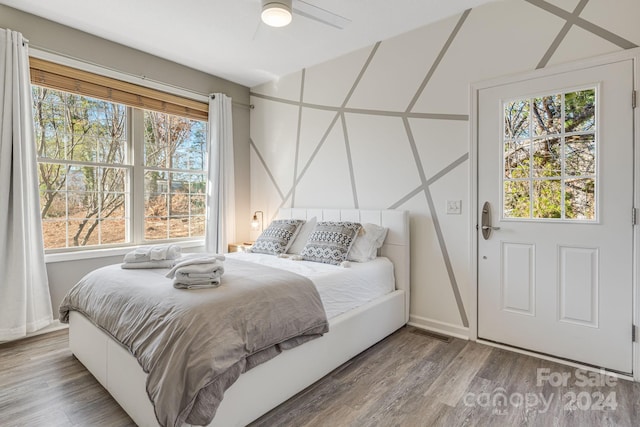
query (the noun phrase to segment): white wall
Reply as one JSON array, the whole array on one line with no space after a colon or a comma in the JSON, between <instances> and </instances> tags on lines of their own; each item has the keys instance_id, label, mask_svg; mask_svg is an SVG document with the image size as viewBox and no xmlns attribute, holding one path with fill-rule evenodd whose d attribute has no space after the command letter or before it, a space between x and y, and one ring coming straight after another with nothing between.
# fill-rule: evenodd
<instances>
[{"instance_id":1,"label":"white wall","mask_svg":"<svg viewBox=\"0 0 640 427\"><path fill-rule=\"evenodd\" d=\"M251 209L265 211L265 222L273 218L279 207L339 207L408 209L411 213L412 239L412 288L411 323L449 333L467 335L470 288L469 126L470 83L633 47L640 44L640 0L507 0L489 4L252 89L251 135ZM446 215L446 200L462 200L462 215Z\"/></svg>"}]
</instances>

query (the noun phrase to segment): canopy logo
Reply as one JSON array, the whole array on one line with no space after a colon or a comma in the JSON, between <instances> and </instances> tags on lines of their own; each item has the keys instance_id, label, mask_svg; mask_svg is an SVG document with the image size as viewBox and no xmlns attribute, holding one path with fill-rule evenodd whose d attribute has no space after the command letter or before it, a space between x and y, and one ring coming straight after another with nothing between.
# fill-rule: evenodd
<instances>
[{"instance_id":1,"label":"canopy logo","mask_svg":"<svg viewBox=\"0 0 640 427\"><path fill-rule=\"evenodd\" d=\"M603 371L597 372L578 369L572 372L560 371L553 371L549 368L537 368L536 373L536 386L538 390L527 392L516 392L508 393L504 387L497 387L491 392L476 393L472 392L466 393L463 398L464 406L473 407L491 408L493 414L506 415L511 408L519 408L523 407L528 411L536 411L540 413L547 413L554 401L566 411L596 411L615 410L617 406L617 399L616 392L612 390L617 384L618 379L616 375ZM548 392L549 388L562 388L563 392Z\"/></svg>"},{"instance_id":2,"label":"canopy logo","mask_svg":"<svg viewBox=\"0 0 640 427\"><path fill-rule=\"evenodd\" d=\"M477 394L472 392L465 394L463 401L466 406L472 407L477 406L487 408L493 408L492 413L499 415L507 415L509 408L519 408L523 406L529 411L536 410L540 413L547 413L554 397L553 393L547 397L541 392L518 393L518 392L508 394L504 388L499 387L490 392L485 392Z\"/></svg>"}]
</instances>

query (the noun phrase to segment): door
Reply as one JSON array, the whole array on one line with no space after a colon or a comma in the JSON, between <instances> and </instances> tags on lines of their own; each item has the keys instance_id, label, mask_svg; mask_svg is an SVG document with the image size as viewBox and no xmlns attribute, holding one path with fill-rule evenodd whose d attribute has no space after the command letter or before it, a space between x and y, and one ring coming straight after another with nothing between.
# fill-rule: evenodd
<instances>
[{"instance_id":1,"label":"door","mask_svg":"<svg viewBox=\"0 0 640 427\"><path fill-rule=\"evenodd\" d=\"M633 111L630 100L633 87L632 60L626 60L484 89L478 91L478 217L480 222L485 201L484 230L480 229L478 239L478 337L484 339L626 373L632 372L632 305Z\"/></svg>"}]
</instances>

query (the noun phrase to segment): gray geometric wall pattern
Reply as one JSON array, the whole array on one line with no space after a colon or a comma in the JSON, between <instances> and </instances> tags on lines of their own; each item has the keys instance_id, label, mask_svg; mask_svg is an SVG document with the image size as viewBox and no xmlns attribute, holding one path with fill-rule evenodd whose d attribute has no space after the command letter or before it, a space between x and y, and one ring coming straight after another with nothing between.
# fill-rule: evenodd
<instances>
[{"instance_id":1,"label":"gray geometric wall pattern","mask_svg":"<svg viewBox=\"0 0 640 427\"><path fill-rule=\"evenodd\" d=\"M380 161L363 155L366 151L367 128L374 128L381 122L379 130L389 127L402 128L402 138L392 141L376 141L387 146L386 158L406 156L398 161L405 165L395 170L405 174L404 184L395 187L394 200L383 194L379 199L387 204L377 208L399 209L420 195L423 205L421 209L429 215L450 288L457 307L460 323L466 328L469 322L460 281L453 264L448 241L443 229L433 193L434 186L460 168L468 168L469 148L444 164L424 166L431 161L428 150L419 143L423 125L431 121L468 123L469 115L451 111L425 112L425 108L417 108L425 99L427 89L438 89L433 81L453 45L475 11L493 8L478 16L497 15L493 12L511 8L547 19L555 32L549 35L547 44L539 47L542 54L521 71L548 66L569 34L580 34L584 31L605 41L602 49L618 50L637 47L636 43L581 16L587 10L593 15L605 0L574 0L575 6L570 10L563 9L572 1L521 0L508 5L499 3L466 11L451 21L450 30L429 65L422 70L422 78L404 109L363 108L350 106L350 102L383 44L391 41L378 42L361 55L364 60L343 99L333 104L314 103L305 101L310 69L301 71L299 85L298 97L280 96L278 91L254 88L251 94L255 102L264 101L251 112L253 121L265 113L260 111L275 105L296 108L295 145L286 149L293 152L293 165L289 165L290 182L282 179L282 165L273 160L279 140L253 134L250 142L253 154L265 172L279 199L279 207L299 205L306 175L315 167L335 176L335 182L342 181L349 191L349 204L360 209L365 198L367 207L372 205L371 187L375 186L375 173L363 178L364 172L363 162ZM322 123L315 131L318 136L309 150L307 140L300 139L305 130ZM252 178L252 200L254 187L259 188L261 184ZM640 9L630 1L624 0L637 13ZM333 154L322 157L323 149ZM421 261L413 254L412 263ZM294 117L293 111L288 110L287 117ZM312 113L316 115L318 119L308 120ZM261 145L254 142L258 138L264 140ZM420 281L421 277L412 277L413 282ZM329 200L335 203L337 199L329 195ZM448 143L445 136L440 144ZM277 163L278 173L272 170ZM421 237L412 233L412 239ZM303 154L303 141L307 151ZM272 156L267 160L266 151ZM333 167L332 162L341 165ZM588 9L589 3L595 6ZM609 44L616 46L610 49ZM478 64L467 64L472 67Z\"/></svg>"}]
</instances>

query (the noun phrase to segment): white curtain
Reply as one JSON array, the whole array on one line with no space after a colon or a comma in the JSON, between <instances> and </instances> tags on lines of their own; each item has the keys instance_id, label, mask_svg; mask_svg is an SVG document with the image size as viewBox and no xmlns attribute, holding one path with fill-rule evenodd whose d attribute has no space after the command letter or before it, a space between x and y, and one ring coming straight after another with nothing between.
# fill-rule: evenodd
<instances>
[{"instance_id":1,"label":"white curtain","mask_svg":"<svg viewBox=\"0 0 640 427\"><path fill-rule=\"evenodd\" d=\"M28 55L26 42L20 33L0 28L0 320L0 341L15 339L52 324L52 312L44 254L44 248L41 224L35 142L34 137Z\"/></svg>"},{"instance_id":2,"label":"white curtain","mask_svg":"<svg viewBox=\"0 0 640 427\"><path fill-rule=\"evenodd\" d=\"M227 244L235 241L235 211L234 166L232 117L232 99L224 94L217 93L210 96L209 103L208 144L209 151L208 156L207 205L207 213L208 211L205 245L208 252L222 253L227 252Z\"/></svg>"}]
</instances>

